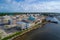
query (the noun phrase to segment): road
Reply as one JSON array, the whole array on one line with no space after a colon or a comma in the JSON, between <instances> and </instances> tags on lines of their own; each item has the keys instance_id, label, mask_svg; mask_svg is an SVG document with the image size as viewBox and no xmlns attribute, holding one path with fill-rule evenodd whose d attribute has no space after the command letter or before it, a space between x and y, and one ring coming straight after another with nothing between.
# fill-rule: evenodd
<instances>
[{"instance_id":1,"label":"road","mask_svg":"<svg viewBox=\"0 0 60 40\"><path fill-rule=\"evenodd\" d=\"M42 27L32 31L27 33L21 37L20 36L12 40L60 40L60 24L48 23Z\"/></svg>"}]
</instances>

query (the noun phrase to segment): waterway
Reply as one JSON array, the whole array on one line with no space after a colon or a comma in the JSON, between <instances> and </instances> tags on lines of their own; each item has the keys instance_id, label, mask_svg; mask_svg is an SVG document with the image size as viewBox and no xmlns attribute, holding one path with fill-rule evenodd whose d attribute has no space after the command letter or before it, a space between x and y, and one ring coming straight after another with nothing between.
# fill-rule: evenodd
<instances>
[{"instance_id":1,"label":"waterway","mask_svg":"<svg viewBox=\"0 0 60 40\"><path fill-rule=\"evenodd\" d=\"M60 40L60 23L56 24L52 23L48 23L42 27L37 29L30 32L29 32L23 36L22 37L22 38L19 37L14 40L18 40L16 39L21 40Z\"/></svg>"}]
</instances>

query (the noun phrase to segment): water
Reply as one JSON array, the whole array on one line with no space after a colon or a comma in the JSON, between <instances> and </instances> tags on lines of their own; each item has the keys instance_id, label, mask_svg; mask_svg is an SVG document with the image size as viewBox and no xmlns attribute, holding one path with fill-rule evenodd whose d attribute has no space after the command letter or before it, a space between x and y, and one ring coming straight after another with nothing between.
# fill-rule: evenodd
<instances>
[{"instance_id":1,"label":"water","mask_svg":"<svg viewBox=\"0 0 60 40\"><path fill-rule=\"evenodd\" d=\"M60 23L59 24L50 23L46 24L43 28L40 28L36 31L34 32L38 32L36 34L34 33L36 35L32 35L29 40L60 40ZM59 22L60 22L58 19L54 17L55 20Z\"/></svg>"},{"instance_id":2,"label":"water","mask_svg":"<svg viewBox=\"0 0 60 40\"><path fill-rule=\"evenodd\" d=\"M23 36L24 37L20 39L27 40L60 40L60 23L56 24L52 23L48 23L42 27L37 29L30 32L29 32ZM19 39L18 37L17 39Z\"/></svg>"},{"instance_id":3,"label":"water","mask_svg":"<svg viewBox=\"0 0 60 40\"><path fill-rule=\"evenodd\" d=\"M28 38L25 40L60 40L60 24L57 24L49 23L47 24L43 27L38 29L33 32L30 33L32 34L29 34Z\"/></svg>"},{"instance_id":4,"label":"water","mask_svg":"<svg viewBox=\"0 0 60 40\"><path fill-rule=\"evenodd\" d=\"M34 31L34 33L32 32L33 33L28 35L32 35L26 40L60 40L60 23L56 24L52 23L49 23L45 25L45 26ZM54 17L53 19L59 22L60 22L57 18Z\"/></svg>"}]
</instances>

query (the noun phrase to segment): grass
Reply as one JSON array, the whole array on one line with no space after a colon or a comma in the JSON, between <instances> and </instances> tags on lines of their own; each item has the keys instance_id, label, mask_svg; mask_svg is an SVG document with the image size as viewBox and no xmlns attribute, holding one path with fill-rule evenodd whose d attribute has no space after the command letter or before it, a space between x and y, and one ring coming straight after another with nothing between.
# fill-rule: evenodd
<instances>
[{"instance_id":1,"label":"grass","mask_svg":"<svg viewBox=\"0 0 60 40\"><path fill-rule=\"evenodd\" d=\"M14 34L9 36L2 39L3 40L7 40L15 36L20 34L22 32L17 32Z\"/></svg>"},{"instance_id":2,"label":"grass","mask_svg":"<svg viewBox=\"0 0 60 40\"><path fill-rule=\"evenodd\" d=\"M23 31L17 32L12 35L10 35L2 39L3 40L7 40L15 36L19 35L23 32L27 30L25 30Z\"/></svg>"},{"instance_id":3,"label":"grass","mask_svg":"<svg viewBox=\"0 0 60 40\"><path fill-rule=\"evenodd\" d=\"M7 40L12 38L23 33L24 32L30 30L28 29L18 32L15 33L4 38L1 40ZM35 27L35 28L39 26L40 24L41 26L40 22L39 24L34 25L32 29Z\"/></svg>"}]
</instances>

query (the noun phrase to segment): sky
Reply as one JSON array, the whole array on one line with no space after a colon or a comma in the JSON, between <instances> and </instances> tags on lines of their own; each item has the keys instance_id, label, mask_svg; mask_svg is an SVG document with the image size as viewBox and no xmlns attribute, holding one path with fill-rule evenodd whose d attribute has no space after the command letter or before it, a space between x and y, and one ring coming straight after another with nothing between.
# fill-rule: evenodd
<instances>
[{"instance_id":1,"label":"sky","mask_svg":"<svg viewBox=\"0 0 60 40\"><path fill-rule=\"evenodd\" d=\"M60 0L0 0L0 12L59 12L60 14Z\"/></svg>"}]
</instances>

